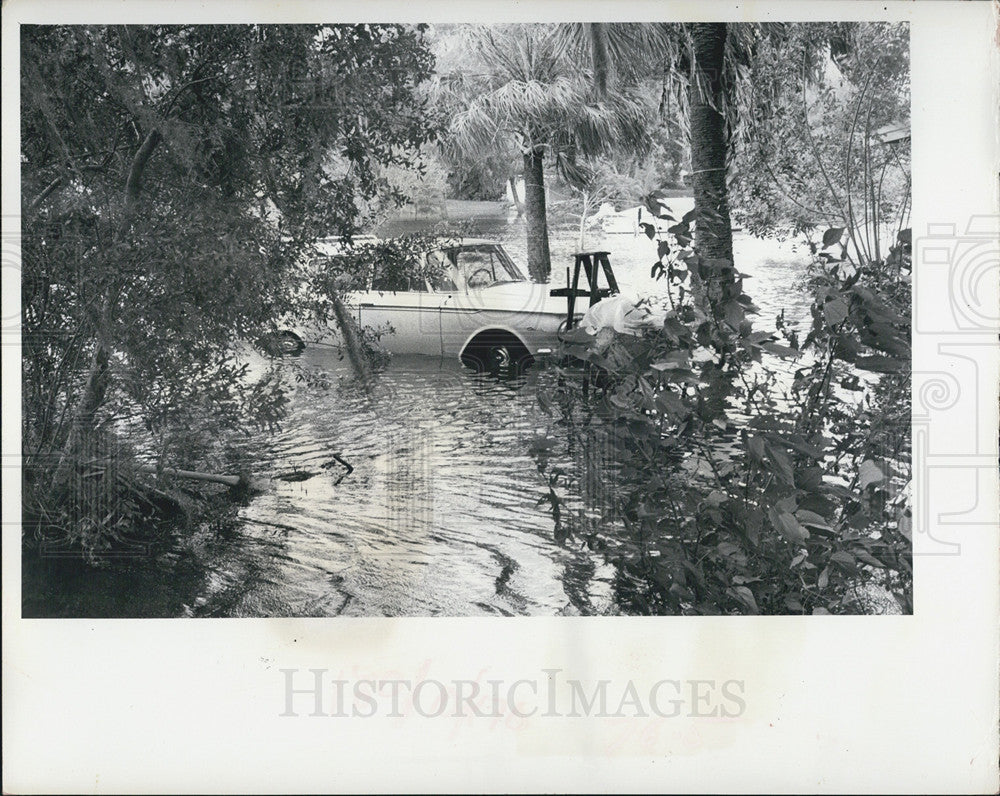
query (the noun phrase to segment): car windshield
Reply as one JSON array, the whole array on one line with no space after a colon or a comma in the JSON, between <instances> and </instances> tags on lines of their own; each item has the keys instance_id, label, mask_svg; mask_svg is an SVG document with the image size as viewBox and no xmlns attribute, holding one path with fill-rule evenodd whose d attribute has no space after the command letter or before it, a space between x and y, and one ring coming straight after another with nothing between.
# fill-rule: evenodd
<instances>
[{"instance_id":1,"label":"car windshield","mask_svg":"<svg viewBox=\"0 0 1000 796\"><path fill-rule=\"evenodd\" d=\"M427 258L433 289L445 292L464 289L478 289L499 284L525 281L524 277L516 265L501 247L495 244L470 244L429 253Z\"/></svg>"}]
</instances>

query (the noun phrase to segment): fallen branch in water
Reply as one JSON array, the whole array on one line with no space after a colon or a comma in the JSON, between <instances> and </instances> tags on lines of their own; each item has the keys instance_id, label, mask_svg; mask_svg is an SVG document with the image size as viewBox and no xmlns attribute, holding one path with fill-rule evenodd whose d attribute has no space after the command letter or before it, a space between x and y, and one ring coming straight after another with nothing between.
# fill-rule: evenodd
<instances>
[{"instance_id":1,"label":"fallen branch in water","mask_svg":"<svg viewBox=\"0 0 1000 796\"><path fill-rule=\"evenodd\" d=\"M215 474L166 468L159 469L156 465L140 465L138 469L142 472L154 474L162 473L174 477L207 482L224 484L233 487L239 486L241 483L250 480L243 476Z\"/></svg>"},{"instance_id":2,"label":"fallen branch in water","mask_svg":"<svg viewBox=\"0 0 1000 796\"><path fill-rule=\"evenodd\" d=\"M335 461L343 466L346 470L334 483L335 486L340 484L343 479L351 474L354 470L353 465L346 461L337 453L332 453L333 460L325 463L320 466L327 470L333 466L333 461Z\"/></svg>"},{"instance_id":3,"label":"fallen branch in water","mask_svg":"<svg viewBox=\"0 0 1000 796\"><path fill-rule=\"evenodd\" d=\"M182 470L171 468L158 468L154 465L140 465L138 469L142 472L153 474L162 474L177 478L227 485L232 489L245 492L256 493L268 491L272 482L268 479L261 479L252 477L247 474L235 475L226 475Z\"/></svg>"}]
</instances>

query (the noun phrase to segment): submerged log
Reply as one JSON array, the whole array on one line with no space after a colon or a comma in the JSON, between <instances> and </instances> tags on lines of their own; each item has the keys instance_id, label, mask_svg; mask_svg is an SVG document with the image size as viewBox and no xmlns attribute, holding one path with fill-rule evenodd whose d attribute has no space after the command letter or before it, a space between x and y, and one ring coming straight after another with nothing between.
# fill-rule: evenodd
<instances>
[{"instance_id":1,"label":"submerged log","mask_svg":"<svg viewBox=\"0 0 1000 796\"><path fill-rule=\"evenodd\" d=\"M154 465L140 465L138 469L142 472L154 474L163 473L175 477L201 481L224 484L230 486L238 486L241 480L241 476L231 475L222 475L216 474L165 468L161 470Z\"/></svg>"},{"instance_id":2,"label":"submerged log","mask_svg":"<svg viewBox=\"0 0 1000 796\"><path fill-rule=\"evenodd\" d=\"M270 480L253 478L246 474L236 475L217 474L166 468L159 469L154 465L140 465L138 469L142 472L153 474L163 473L172 477L226 485L235 490L250 492L266 492L270 485Z\"/></svg>"}]
</instances>

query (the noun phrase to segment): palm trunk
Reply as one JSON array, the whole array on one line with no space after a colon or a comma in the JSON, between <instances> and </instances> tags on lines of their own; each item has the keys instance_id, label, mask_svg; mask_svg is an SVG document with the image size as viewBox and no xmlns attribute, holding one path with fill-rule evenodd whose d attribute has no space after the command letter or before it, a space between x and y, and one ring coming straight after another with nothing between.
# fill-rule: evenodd
<instances>
[{"instance_id":1,"label":"palm trunk","mask_svg":"<svg viewBox=\"0 0 1000 796\"><path fill-rule=\"evenodd\" d=\"M724 90L722 79L725 43L727 32L725 23L697 23L690 26L694 58L693 72L690 87L690 121L693 183L697 229L697 243L701 254L707 258L733 260L732 235L726 183L726 168L727 142L726 121L719 109L723 108Z\"/></svg>"},{"instance_id":2,"label":"palm trunk","mask_svg":"<svg viewBox=\"0 0 1000 796\"><path fill-rule=\"evenodd\" d=\"M543 149L536 147L524 155L525 203L526 216L528 267L531 278L537 282L547 282L551 268L546 213L546 202L543 175Z\"/></svg>"},{"instance_id":3,"label":"palm trunk","mask_svg":"<svg viewBox=\"0 0 1000 796\"><path fill-rule=\"evenodd\" d=\"M590 23L586 25L590 40L591 61L593 70L595 86L598 92L599 96L603 97L607 95L612 65L609 53L609 48L607 27L605 23Z\"/></svg>"},{"instance_id":4,"label":"palm trunk","mask_svg":"<svg viewBox=\"0 0 1000 796\"><path fill-rule=\"evenodd\" d=\"M524 214L524 205L518 193L516 177L512 176L508 178L508 182L512 197L516 209L517 219L521 218Z\"/></svg>"}]
</instances>

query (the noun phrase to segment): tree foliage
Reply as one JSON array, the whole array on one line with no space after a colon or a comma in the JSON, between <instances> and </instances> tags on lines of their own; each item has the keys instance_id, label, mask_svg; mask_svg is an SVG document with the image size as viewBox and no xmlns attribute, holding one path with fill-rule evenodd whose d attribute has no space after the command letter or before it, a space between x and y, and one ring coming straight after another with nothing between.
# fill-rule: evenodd
<instances>
[{"instance_id":1,"label":"tree foliage","mask_svg":"<svg viewBox=\"0 0 1000 796\"><path fill-rule=\"evenodd\" d=\"M283 405L281 384L270 374L253 383L234 349L237 340L253 340L293 307L296 266L305 247L322 235L351 236L385 190L379 169L413 163L417 149L432 136L419 86L434 66L420 29L396 25L318 26L258 26L22 27L21 140L24 275L23 280L24 450L41 469L31 472L33 506L49 506L78 492L84 460L94 458L95 431L127 418L137 419L158 454L165 455L171 430L198 422L236 426L277 420Z\"/></svg>"},{"instance_id":2,"label":"tree foliage","mask_svg":"<svg viewBox=\"0 0 1000 796\"><path fill-rule=\"evenodd\" d=\"M557 539L603 549L618 571L617 598L630 612L675 614L778 613L843 613L868 611L872 582L894 595L904 613L912 610L908 424L909 288L898 267L909 259L900 244L899 259L848 277L817 259L813 266L812 325L805 339L780 316L774 331L755 331L750 318L758 311L730 262L703 256L694 242L693 212L657 239L654 273L667 284L671 303L663 318L638 336L602 328L594 337L581 329L573 333L564 352L588 363L584 373L561 365L540 395L541 404L585 447L608 448L601 456L619 464L615 496L606 518L622 522L624 534L575 530L559 509L558 474L547 469L548 439L536 441L534 449L539 468L548 481ZM779 360L797 363L788 395L778 391ZM599 392L580 392L580 375L600 386ZM884 373L881 379L858 374Z\"/></svg>"},{"instance_id":3,"label":"tree foliage","mask_svg":"<svg viewBox=\"0 0 1000 796\"><path fill-rule=\"evenodd\" d=\"M552 162L565 177L573 182L583 178L582 159L625 146L641 147L647 144L649 109L642 95L629 86L609 95L595 93L592 74L565 44L558 27L547 25L472 26L462 31L472 55L461 78L452 73L447 86L460 89L466 99L460 111L451 118L445 145L466 153L519 153L524 162L529 268L534 279L544 281L550 270L545 212L544 161Z\"/></svg>"},{"instance_id":4,"label":"tree foliage","mask_svg":"<svg viewBox=\"0 0 1000 796\"><path fill-rule=\"evenodd\" d=\"M847 123L831 141L851 149L860 127L864 157L821 163L836 176L816 171L835 203L840 185L843 208L813 246L808 272L813 297L809 330L799 330L780 313L772 330L755 330L750 318L758 312L732 260L704 244L704 208L675 219L663 192L653 192L646 201L649 212L672 225L665 235L650 224L644 229L657 248L651 274L665 282L670 307L638 336L607 329L573 332L565 352L588 363L582 374L562 365L539 400L583 446L603 437L608 449L599 456L619 463L620 477L610 514L624 525L623 537L568 527L556 487L562 474L548 468L549 439L539 439L532 448L547 485L558 540L604 550L617 569L619 600L640 613L841 613L871 610L872 584L894 595L904 613L913 610L909 500L910 230L897 230L886 248L872 232L880 207L881 176L873 179L871 134L876 123L895 114L906 101L906 53L895 30L839 26L786 26L741 37L748 44L736 71L758 69L775 79L770 88L782 95L784 63L771 75L766 54L797 46L800 67L818 86L831 58L847 76L869 87L857 92L821 94ZM761 120L782 108L761 95L748 106L745 92L720 89L728 99L730 158L770 129ZM862 69L866 56L877 66L883 54L896 82L884 83L875 97L871 70ZM796 127L815 163L818 154L808 140L816 131ZM860 212L849 207L850 186L858 186ZM789 166L787 174L803 174L802 163Z\"/></svg>"},{"instance_id":5,"label":"tree foliage","mask_svg":"<svg viewBox=\"0 0 1000 796\"><path fill-rule=\"evenodd\" d=\"M880 238L892 226L892 238L905 227L908 214L909 168L908 137L886 144L877 132L888 125L908 129L909 101L908 28L903 24L875 23L811 23L785 27L780 35L760 39L749 67L749 94L731 183L738 219L750 230L759 234L787 234L839 226L847 231L847 241L855 258L880 260L888 253Z\"/></svg>"}]
</instances>

